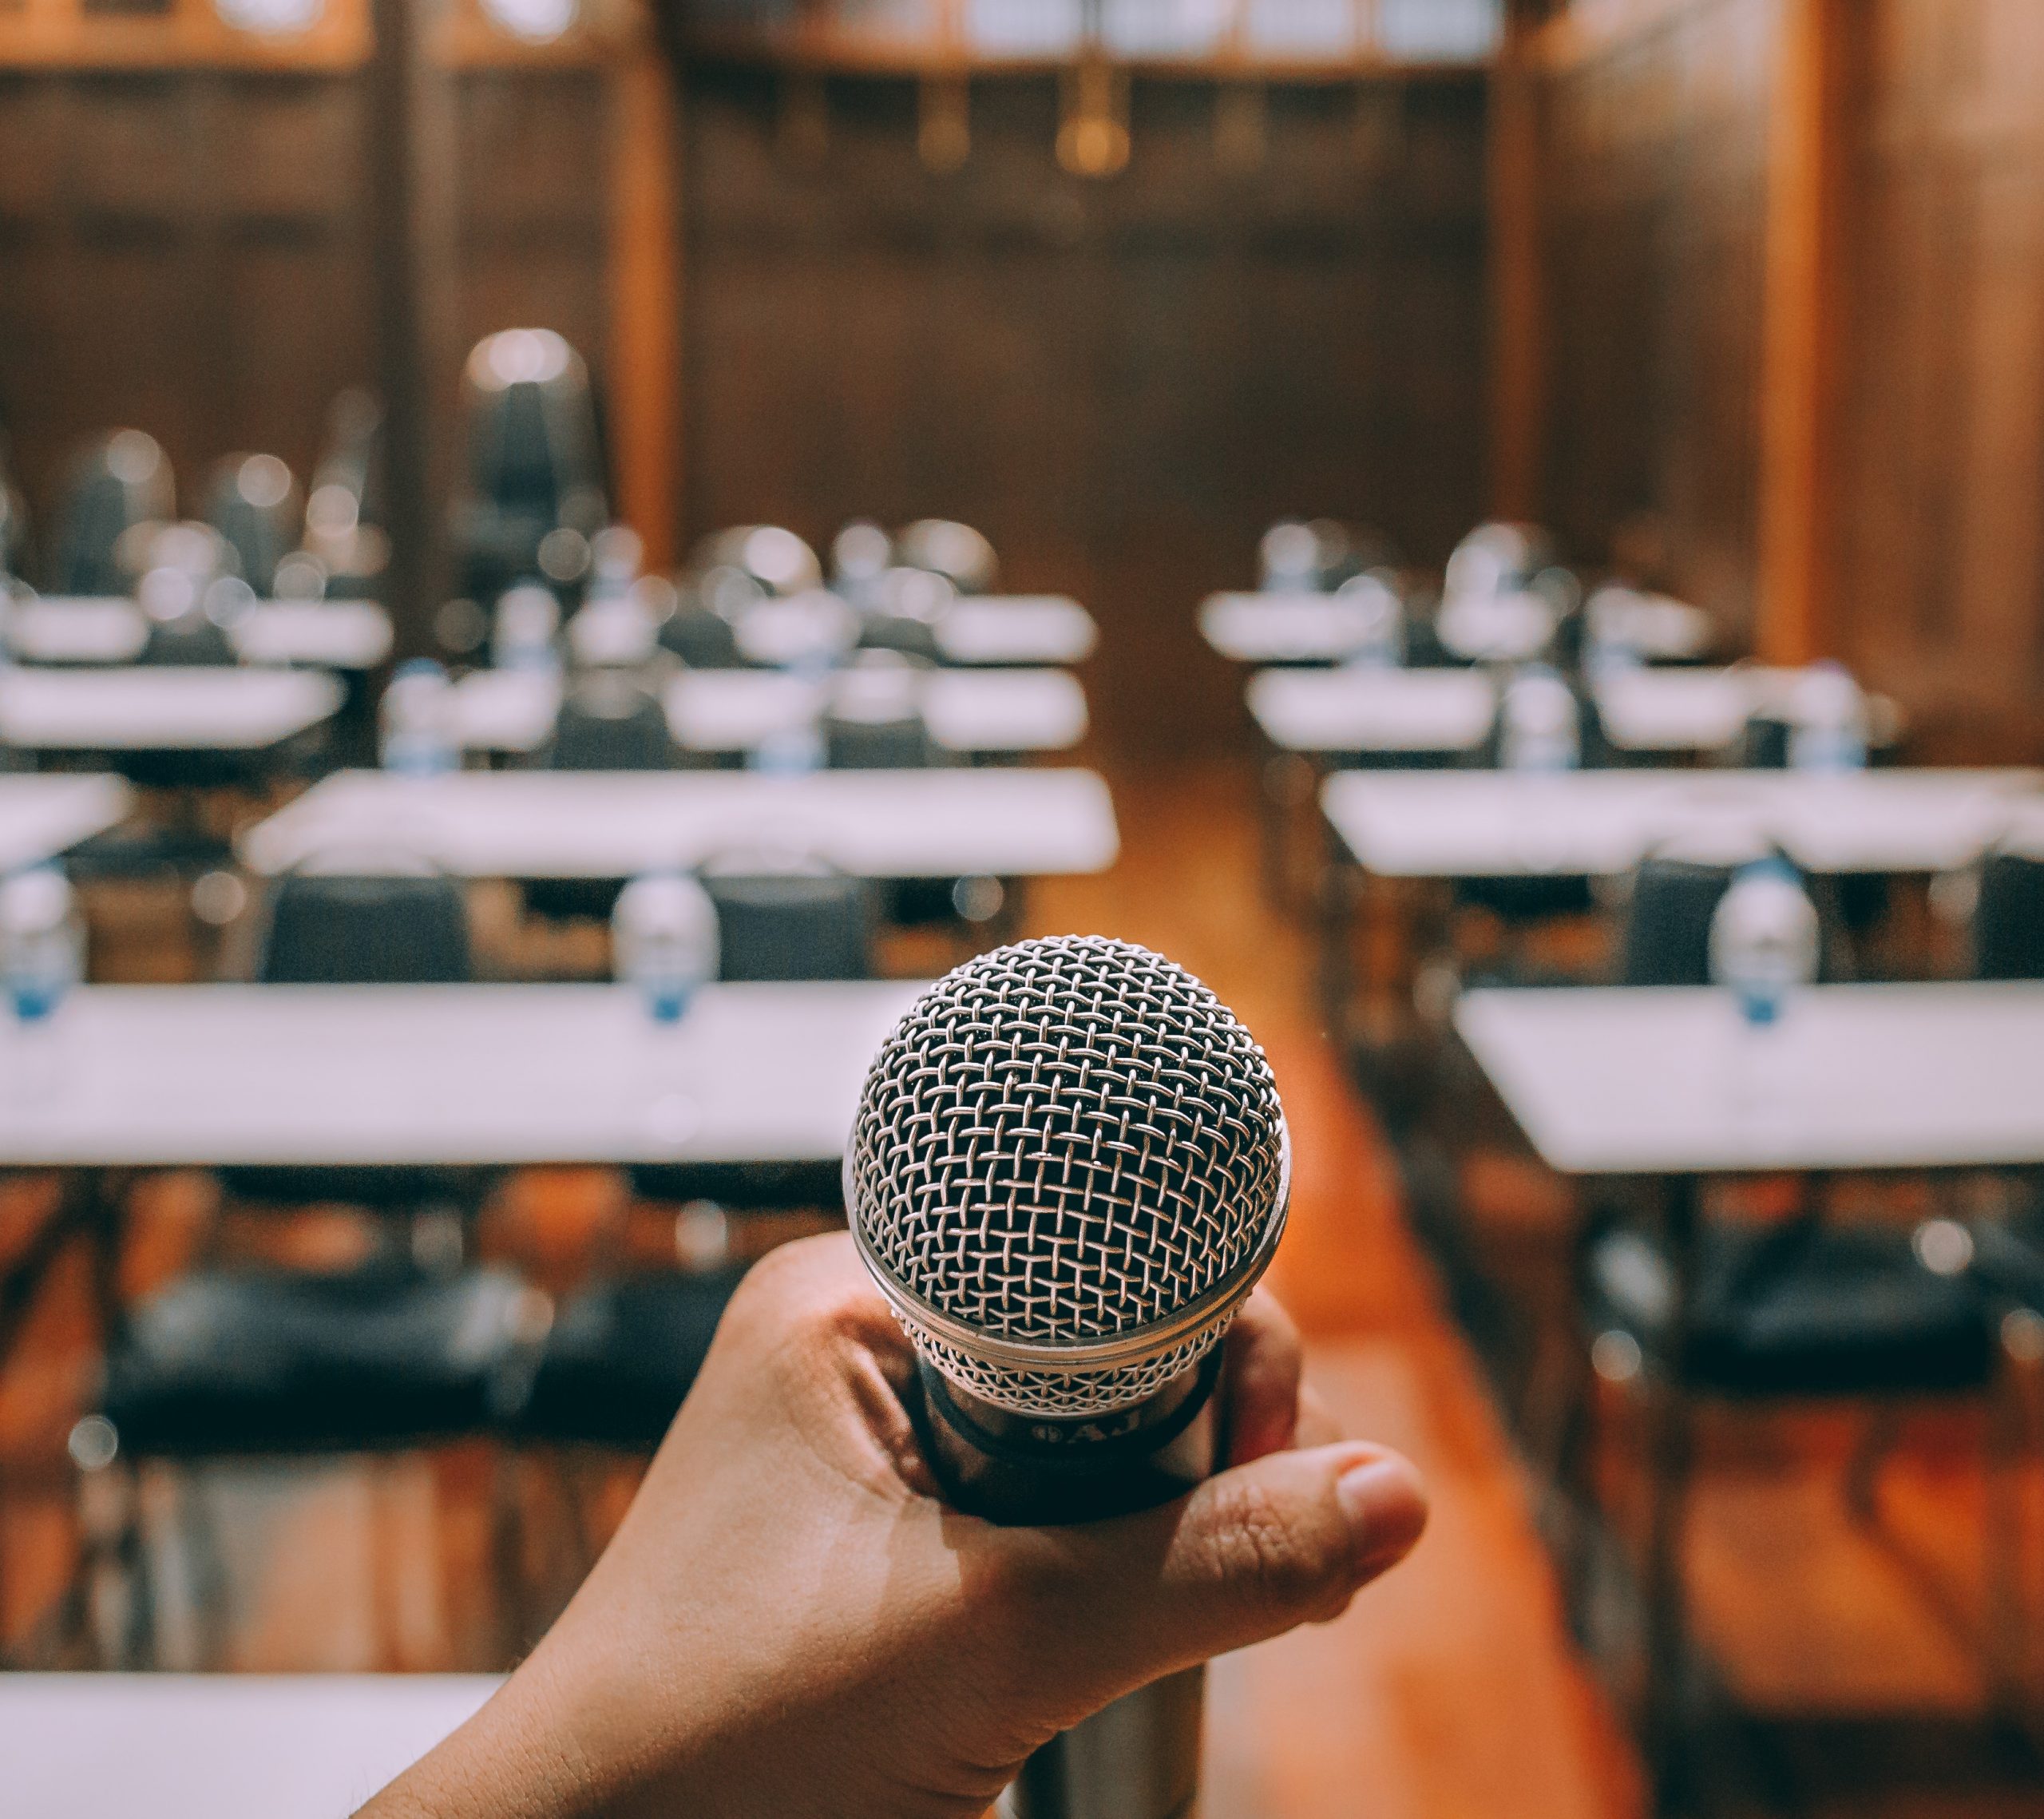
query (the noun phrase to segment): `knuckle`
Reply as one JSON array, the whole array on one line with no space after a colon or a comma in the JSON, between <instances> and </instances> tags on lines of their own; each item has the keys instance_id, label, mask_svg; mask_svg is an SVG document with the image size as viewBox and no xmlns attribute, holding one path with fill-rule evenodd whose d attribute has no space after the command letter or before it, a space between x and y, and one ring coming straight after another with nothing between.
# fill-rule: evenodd
<instances>
[{"instance_id":1,"label":"knuckle","mask_svg":"<svg viewBox=\"0 0 2044 1819\"><path fill-rule=\"evenodd\" d=\"M1320 1525L1299 1520L1268 1488L1251 1480L1230 1485L1225 1492L1215 1530L1216 1565L1222 1578L1258 1607L1288 1614L1318 1607L1342 1579L1341 1552L1321 1531Z\"/></svg>"}]
</instances>

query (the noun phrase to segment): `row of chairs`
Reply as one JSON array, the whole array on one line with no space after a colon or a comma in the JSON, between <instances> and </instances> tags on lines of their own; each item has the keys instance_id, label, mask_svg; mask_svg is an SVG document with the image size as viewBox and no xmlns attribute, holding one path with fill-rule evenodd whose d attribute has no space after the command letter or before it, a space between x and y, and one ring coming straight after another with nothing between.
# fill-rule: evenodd
<instances>
[{"instance_id":1,"label":"row of chairs","mask_svg":"<svg viewBox=\"0 0 2044 1819\"><path fill-rule=\"evenodd\" d=\"M1867 1436L1847 1475L1849 1508L1864 1523L1877 1517L1880 1468L1902 1409L1920 1401L1969 1402L1987 1410L1988 1594L1977 1639L2002 1710L2015 1704L2020 1619L2014 1497L2022 1374L2044 1358L2044 1197L2033 1179L1995 1176L1932 1189L1929 1207L1904 1220L1840 1217L1841 1183L1800 1182L1788 1210L1755 1217L1749 1191L1618 1184L1596 1191L1551 1254L1504 1266L1551 1272L1560 1307L1495 1270L1524 1229L1487 1232L1465 1198L1462 1160L1473 1140L1518 1142L1464 1051L1426 1044L1359 1055L1362 1083L1387 1115L1416 1227L1443 1266L1456 1302L1496 1370L1548 1494L1545 1509L1579 1632L1606 1651L1612 1567L1627 1561L1644 1602L1650 1715L1666 1722L1682 1668L1666 1639L1682 1635L1679 1537L1693 1478L1693 1423L1702 1403L1756 1411L1814 1399L1865 1411ZM1515 937L1553 918L1616 908L1609 979L1626 985L1701 986L1709 984L1709 929L1738 863L1758 856L1682 842L1655 850L1623 885L1618 903L1570 877L1458 880L1455 901L1490 912ZM1583 592L1540 533L1491 526L1460 549L1442 590L1532 588L1548 600L1559 631L1548 656L1572 694L1581 765L1617 764L1583 673ZM1970 971L1987 981L2044 980L2044 857L2002 850L1986 855L1970 881ZM1849 877L1813 885L1823 931L1820 977L1853 977L1865 934L1889 900L1886 880ZM1642 1486L1650 1520L1630 1548L1614 1547L1610 1448L1626 1408L1645 1415L1649 1438L1626 1449L1627 1484ZM1756 715L1725 759L1745 767L1782 768L1790 761L1791 727L1778 717ZM1588 982L1583 974L1548 975L1515 957L1485 983ZM1408 656L1438 662L1420 613ZM1495 767L1501 757L1496 731L1485 748L1464 761ZM1690 1304L1678 1308L1678 1263L1689 1266ZM1293 534L1303 577L1309 539Z\"/></svg>"},{"instance_id":2,"label":"row of chairs","mask_svg":"<svg viewBox=\"0 0 2044 1819\"><path fill-rule=\"evenodd\" d=\"M495 1181L484 1171L382 1166L236 1168L220 1171L223 1212L246 1215L344 1204L374 1219L381 1235L367 1261L337 1273L313 1274L215 1255L135 1306L112 1307L99 1397L73 1434L73 1453L86 1472L90 1547L81 1568L79 1612L105 1603L86 1589L111 1578L125 1587L120 1633L103 1643L121 1659L149 1658L155 1611L135 1480L146 1467L185 1471L217 1459L400 1452L480 1435L517 1448L588 1446L650 1452L687 1390L741 1270L723 1254L728 1219L804 1210L828 1216L842 1211L834 1165L670 1163L632 1171L634 1197L667 1209L691 1268L631 1269L614 1241L590 1278L556 1306L511 1268L474 1261L471 1234ZM423 870L367 874L305 868L276 881L255 971L268 983L459 984L474 977L464 894L456 882ZM870 886L811 862L735 854L704 866L702 877L720 917L721 977L726 980L858 978L872 973L875 917ZM107 1480L121 1481L125 1495L100 1494Z\"/></svg>"}]
</instances>

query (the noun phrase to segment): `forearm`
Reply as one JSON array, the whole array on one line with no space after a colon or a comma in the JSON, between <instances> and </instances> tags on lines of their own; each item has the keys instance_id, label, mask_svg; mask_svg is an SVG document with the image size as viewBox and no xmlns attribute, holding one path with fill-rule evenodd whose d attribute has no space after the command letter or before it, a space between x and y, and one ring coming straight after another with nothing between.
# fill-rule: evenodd
<instances>
[{"instance_id":1,"label":"forearm","mask_svg":"<svg viewBox=\"0 0 2044 1819\"><path fill-rule=\"evenodd\" d=\"M474 1716L361 1809L357 1819L591 1819L604 1812L614 1792L594 1769L568 1706L558 1687L551 1661L536 1657L522 1666Z\"/></svg>"}]
</instances>

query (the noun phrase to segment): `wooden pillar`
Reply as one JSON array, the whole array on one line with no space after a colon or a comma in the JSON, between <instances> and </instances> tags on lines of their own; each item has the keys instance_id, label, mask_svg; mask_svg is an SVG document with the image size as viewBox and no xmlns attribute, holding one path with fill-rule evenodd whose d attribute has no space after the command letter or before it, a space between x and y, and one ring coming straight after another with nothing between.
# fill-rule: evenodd
<instances>
[{"instance_id":1,"label":"wooden pillar","mask_svg":"<svg viewBox=\"0 0 2044 1819\"><path fill-rule=\"evenodd\" d=\"M1487 165L1491 411L1490 508L1494 517L1511 521L1534 521L1542 516L1545 385L1540 216L1539 77L1534 29L1522 6L1508 8L1504 38L1493 65L1489 86Z\"/></svg>"},{"instance_id":2,"label":"wooden pillar","mask_svg":"<svg viewBox=\"0 0 2044 1819\"><path fill-rule=\"evenodd\" d=\"M454 271L452 132L444 76L436 66L428 40L433 10L411 0L372 0L374 47L368 69L370 209L378 386L383 406L387 529L391 541L384 601L394 620L398 655L419 654L432 648L432 620L446 592L447 446L442 401L452 395Z\"/></svg>"},{"instance_id":3,"label":"wooden pillar","mask_svg":"<svg viewBox=\"0 0 2044 1819\"><path fill-rule=\"evenodd\" d=\"M615 73L612 85L612 203L609 226L610 295L608 395L620 517L643 537L649 571L671 568L681 555L680 253L679 204L678 77L648 31L636 36Z\"/></svg>"},{"instance_id":4,"label":"wooden pillar","mask_svg":"<svg viewBox=\"0 0 2044 1819\"><path fill-rule=\"evenodd\" d=\"M1837 632L1828 589L1833 395L1843 326L1839 264L1844 97L1848 10L1859 0L1780 0L1769 107L1762 327L1756 649L1765 660L1794 664L1833 652Z\"/></svg>"}]
</instances>

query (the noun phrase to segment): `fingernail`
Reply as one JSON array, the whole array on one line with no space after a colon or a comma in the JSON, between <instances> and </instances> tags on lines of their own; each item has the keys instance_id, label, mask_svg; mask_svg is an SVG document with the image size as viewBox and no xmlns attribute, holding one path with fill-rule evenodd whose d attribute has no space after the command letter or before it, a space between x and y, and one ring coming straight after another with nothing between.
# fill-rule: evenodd
<instances>
[{"instance_id":1,"label":"fingernail","mask_svg":"<svg viewBox=\"0 0 2044 1819\"><path fill-rule=\"evenodd\" d=\"M1350 1468L1337 1482L1337 1497L1350 1528L1357 1571L1365 1575L1383 1570L1408 1552L1425 1527L1428 1512L1423 1486L1414 1468L1401 1457L1375 1457Z\"/></svg>"}]
</instances>

